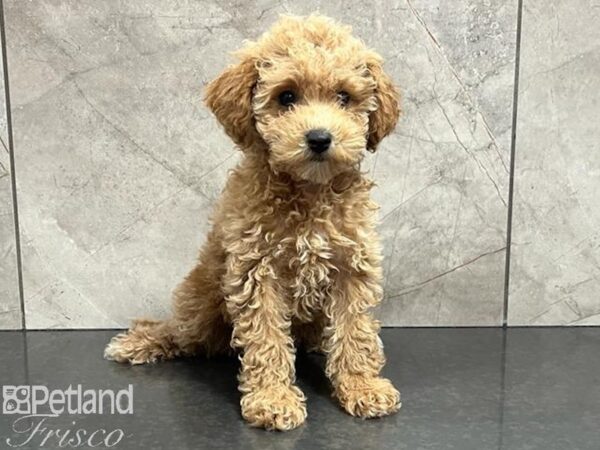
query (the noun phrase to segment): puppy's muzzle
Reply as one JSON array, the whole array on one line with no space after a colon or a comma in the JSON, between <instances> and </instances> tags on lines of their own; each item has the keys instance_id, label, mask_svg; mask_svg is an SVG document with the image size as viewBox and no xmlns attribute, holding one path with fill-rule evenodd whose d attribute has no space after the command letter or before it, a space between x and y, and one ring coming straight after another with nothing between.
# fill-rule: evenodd
<instances>
[{"instance_id":1,"label":"puppy's muzzle","mask_svg":"<svg viewBox=\"0 0 600 450\"><path fill-rule=\"evenodd\" d=\"M317 154L321 154L325 152L330 148L332 140L332 135L327 130L321 129L314 129L307 132L305 136L308 147L311 151Z\"/></svg>"}]
</instances>

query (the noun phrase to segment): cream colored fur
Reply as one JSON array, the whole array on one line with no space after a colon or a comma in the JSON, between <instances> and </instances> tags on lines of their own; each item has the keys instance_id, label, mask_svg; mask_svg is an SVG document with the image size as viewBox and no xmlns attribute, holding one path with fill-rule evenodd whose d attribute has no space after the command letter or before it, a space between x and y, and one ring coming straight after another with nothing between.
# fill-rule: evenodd
<instances>
[{"instance_id":1,"label":"cream colored fur","mask_svg":"<svg viewBox=\"0 0 600 450\"><path fill-rule=\"evenodd\" d=\"M327 354L326 372L342 407L352 415L368 418L394 413L400 406L400 396L389 380L379 377L385 359L378 335L379 325L369 311L381 301L381 255L376 231L377 207L369 197L373 183L360 172L360 162L366 150L374 151L381 140L394 129L399 113L398 92L383 70L381 58L351 35L350 29L322 16L302 17L284 17L256 42L249 42L237 55L240 61L229 67L206 88L206 103L245 156L230 176L213 217L213 227L200 254L198 263L174 293L173 316L165 321L139 320L128 331L115 337L106 348L105 357L121 362L144 363L202 352L213 353L236 349L241 355L240 391L242 416L252 425L287 431L300 425L306 420L305 396L295 384L295 345L302 344ZM304 134L314 127L330 130L334 143L322 160L314 160L306 146ZM286 109L276 99L283 90L293 90L298 98L296 104ZM351 95L348 105L339 104L340 90Z\"/></svg>"}]
</instances>

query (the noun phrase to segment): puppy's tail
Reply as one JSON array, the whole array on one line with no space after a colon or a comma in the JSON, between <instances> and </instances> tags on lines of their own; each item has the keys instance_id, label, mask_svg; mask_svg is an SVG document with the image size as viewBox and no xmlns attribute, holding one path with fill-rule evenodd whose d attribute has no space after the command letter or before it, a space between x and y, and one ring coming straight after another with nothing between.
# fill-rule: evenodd
<instances>
[{"instance_id":1,"label":"puppy's tail","mask_svg":"<svg viewBox=\"0 0 600 450\"><path fill-rule=\"evenodd\" d=\"M111 339L104 352L104 358L122 363L127 362L133 364L138 364L151 363L160 360L171 359L180 355L181 351L179 347L175 342L172 321L159 321L142 319L133 321L131 328L127 332L121 333Z\"/></svg>"}]
</instances>

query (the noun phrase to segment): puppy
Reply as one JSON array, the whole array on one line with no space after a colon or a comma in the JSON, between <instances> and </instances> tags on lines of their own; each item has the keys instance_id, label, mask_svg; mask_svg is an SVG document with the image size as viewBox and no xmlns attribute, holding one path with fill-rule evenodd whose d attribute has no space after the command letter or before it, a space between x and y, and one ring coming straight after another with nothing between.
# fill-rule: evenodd
<instances>
[{"instance_id":1,"label":"puppy","mask_svg":"<svg viewBox=\"0 0 600 450\"><path fill-rule=\"evenodd\" d=\"M399 94L382 67L382 58L351 35L351 29L322 16L284 17L256 42L250 42L237 53L238 60L207 86L205 102L243 154L242 160L230 175L213 217L213 225L196 266L174 292L173 316L165 321L138 320L129 331L114 337L104 352L108 359L136 364L203 352L210 354L233 348L240 352L241 370L239 377L242 415L250 424L268 429L291 430L306 421L305 396L295 384L295 346L300 344L327 354L326 371L341 406L351 415L366 418L388 415L400 408L400 396L389 380L379 377L385 359L378 335L379 324L369 312L382 299L380 247L375 229L377 207L369 197L373 183L360 172L360 163L366 150L373 152L381 140L394 129L399 115Z\"/></svg>"}]
</instances>

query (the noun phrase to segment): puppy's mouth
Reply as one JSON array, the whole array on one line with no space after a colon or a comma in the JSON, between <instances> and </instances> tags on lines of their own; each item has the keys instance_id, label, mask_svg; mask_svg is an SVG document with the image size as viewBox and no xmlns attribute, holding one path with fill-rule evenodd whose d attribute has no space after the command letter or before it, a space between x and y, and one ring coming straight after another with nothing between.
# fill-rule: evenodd
<instances>
[{"instance_id":1,"label":"puppy's mouth","mask_svg":"<svg viewBox=\"0 0 600 450\"><path fill-rule=\"evenodd\" d=\"M323 162L327 160L327 155L321 154L313 154L309 156L309 161L314 162Z\"/></svg>"}]
</instances>

